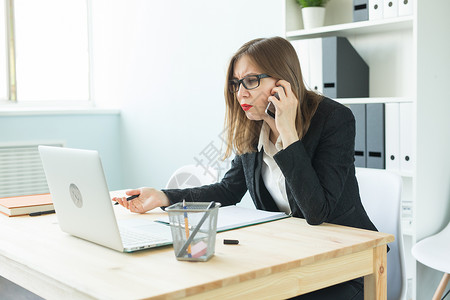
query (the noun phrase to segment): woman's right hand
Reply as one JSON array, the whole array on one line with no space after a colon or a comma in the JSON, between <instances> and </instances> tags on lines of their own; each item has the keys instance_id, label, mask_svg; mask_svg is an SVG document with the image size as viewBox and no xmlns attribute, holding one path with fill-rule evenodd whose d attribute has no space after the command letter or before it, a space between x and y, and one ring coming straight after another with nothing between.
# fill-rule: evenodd
<instances>
[{"instance_id":1,"label":"woman's right hand","mask_svg":"<svg viewBox=\"0 0 450 300\"><path fill-rule=\"evenodd\" d=\"M127 202L126 197L115 197L111 200L116 202L128 209L132 212L140 213L144 213L153 209L157 207L165 206L169 206L170 204L169 200L165 193L159 190L152 188L145 187L126 191L126 195L131 196L135 195L139 195L138 197Z\"/></svg>"},{"instance_id":2,"label":"woman's right hand","mask_svg":"<svg viewBox=\"0 0 450 300\"><path fill-rule=\"evenodd\" d=\"M299 104L299 101L296 97L291 88L291 84L285 80L280 80L276 83L276 87L272 88L272 93L278 93L279 99L275 97L270 97L270 101L273 103L276 108L276 115L275 119L276 127L281 137L284 149L293 143L299 140L298 133L296 127L296 123Z\"/></svg>"}]
</instances>

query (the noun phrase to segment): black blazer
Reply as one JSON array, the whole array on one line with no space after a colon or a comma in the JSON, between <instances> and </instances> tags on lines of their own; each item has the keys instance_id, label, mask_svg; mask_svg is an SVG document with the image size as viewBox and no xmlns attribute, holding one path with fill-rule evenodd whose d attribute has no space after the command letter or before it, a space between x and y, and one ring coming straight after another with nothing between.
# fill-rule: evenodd
<instances>
[{"instance_id":1,"label":"black blazer","mask_svg":"<svg viewBox=\"0 0 450 300\"><path fill-rule=\"evenodd\" d=\"M278 152L274 157L285 178L287 195L293 217L305 218L309 224L316 225L326 222L372 230L377 230L364 210L360 199L357 181L355 175L354 157L355 119L349 108L325 97L320 103L316 112L312 119L308 132L301 140ZM213 200L219 202L224 206L233 205L239 202L248 189L257 209L272 211L280 211L264 184L261 174L263 151L236 155L233 160L231 168L218 183L195 188L163 190L172 204L183 200L190 201L208 202Z\"/></svg>"}]
</instances>

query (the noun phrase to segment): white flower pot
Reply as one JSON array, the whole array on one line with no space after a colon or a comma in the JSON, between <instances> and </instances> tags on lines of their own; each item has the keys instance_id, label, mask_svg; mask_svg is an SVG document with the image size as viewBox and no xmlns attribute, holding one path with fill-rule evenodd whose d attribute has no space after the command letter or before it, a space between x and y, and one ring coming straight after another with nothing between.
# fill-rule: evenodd
<instances>
[{"instance_id":1,"label":"white flower pot","mask_svg":"<svg viewBox=\"0 0 450 300\"><path fill-rule=\"evenodd\" d=\"M325 10L325 7L305 7L301 9L302 13L302 14L304 29L308 29L318 27L320 27L324 25Z\"/></svg>"}]
</instances>

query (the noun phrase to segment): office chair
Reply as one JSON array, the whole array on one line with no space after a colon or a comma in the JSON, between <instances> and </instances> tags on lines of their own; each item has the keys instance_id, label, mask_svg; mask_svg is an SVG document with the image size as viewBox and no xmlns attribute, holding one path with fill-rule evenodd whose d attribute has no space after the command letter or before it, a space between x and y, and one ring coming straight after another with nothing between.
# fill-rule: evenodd
<instances>
[{"instance_id":1,"label":"office chair","mask_svg":"<svg viewBox=\"0 0 450 300\"><path fill-rule=\"evenodd\" d=\"M389 244L390 250L387 255L387 300L393 300L405 299L406 294L406 280L403 243L401 228L401 200L402 180L400 176L385 170L362 168L356 168L356 174L362 203L369 217L380 232L392 234L395 236L395 241Z\"/></svg>"},{"instance_id":2,"label":"office chair","mask_svg":"<svg viewBox=\"0 0 450 300\"><path fill-rule=\"evenodd\" d=\"M218 172L214 168L210 167L191 165L187 165L178 169L173 173L166 186L166 189L179 189L195 187L203 185L211 184L217 182L218 178Z\"/></svg>"},{"instance_id":3,"label":"office chair","mask_svg":"<svg viewBox=\"0 0 450 300\"><path fill-rule=\"evenodd\" d=\"M416 260L429 267L439 271L444 272L444 274L440 283L436 290L432 300L440 300L450 279L450 262L449 258L450 250L450 221L447 226L443 230L436 234L423 239L415 244L412 249L412 254L416 259Z\"/></svg>"}]
</instances>

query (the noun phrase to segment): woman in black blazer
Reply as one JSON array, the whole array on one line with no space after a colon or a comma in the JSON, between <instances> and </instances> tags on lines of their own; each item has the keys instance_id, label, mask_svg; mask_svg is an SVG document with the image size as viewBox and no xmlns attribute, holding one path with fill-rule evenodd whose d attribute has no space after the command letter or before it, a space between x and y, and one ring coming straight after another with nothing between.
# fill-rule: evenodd
<instances>
[{"instance_id":1,"label":"woman in black blazer","mask_svg":"<svg viewBox=\"0 0 450 300\"><path fill-rule=\"evenodd\" d=\"M156 190L149 187L127 191L128 195L139 195L139 197L129 202L122 198L113 199L134 212L145 212L156 207L163 207L183 200L190 201L218 201L224 206L237 204L248 190L257 209L272 211L283 211L295 217L305 218L310 225L317 225L326 222L372 230L376 230L363 208L359 195L354 163L355 120L351 111L342 105L305 88L297 55L291 44L283 38L276 37L265 39L257 39L244 44L232 58L229 65L225 90L227 141L225 157L229 157L232 152L236 154L231 167L220 182L211 185L186 189ZM298 297L298 299L363 299L363 287L361 278ZM271 117L265 110L270 101L275 108L275 116Z\"/></svg>"}]
</instances>

